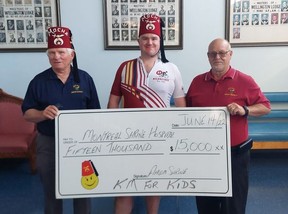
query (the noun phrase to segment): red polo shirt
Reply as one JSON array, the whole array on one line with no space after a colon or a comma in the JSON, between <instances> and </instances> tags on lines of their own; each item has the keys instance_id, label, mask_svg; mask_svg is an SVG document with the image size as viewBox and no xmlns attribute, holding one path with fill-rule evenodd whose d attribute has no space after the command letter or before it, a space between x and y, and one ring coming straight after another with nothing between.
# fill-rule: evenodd
<instances>
[{"instance_id":1,"label":"red polo shirt","mask_svg":"<svg viewBox=\"0 0 288 214\"><path fill-rule=\"evenodd\" d=\"M260 88L257 84L252 77L230 67L226 74L218 81L214 80L211 71L201 74L195 77L192 82L186 95L187 107L222 107L234 102L242 106L249 106L261 103L270 109L270 104L269 100L265 97ZM230 115L231 145L234 146L238 145L247 140L248 136L248 122L247 118L239 115L234 116Z\"/></svg>"}]
</instances>

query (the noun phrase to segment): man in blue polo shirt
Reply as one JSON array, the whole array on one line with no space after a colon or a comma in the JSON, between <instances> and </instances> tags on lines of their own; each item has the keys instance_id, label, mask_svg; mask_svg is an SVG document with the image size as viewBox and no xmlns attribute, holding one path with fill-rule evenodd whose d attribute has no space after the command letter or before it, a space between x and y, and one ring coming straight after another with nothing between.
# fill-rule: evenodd
<instances>
[{"instance_id":1,"label":"man in blue polo shirt","mask_svg":"<svg viewBox=\"0 0 288 214\"><path fill-rule=\"evenodd\" d=\"M92 77L85 71L78 69L77 64L75 51L71 39L72 35L70 29L63 27L53 27L48 29L48 47L47 54L51 67L35 76L30 83L27 90L22 107L24 118L28 121L37 123L37 128L39 133L37 137L37 169L40 175L44 190L45 208L45 214L62 214L62 200L55 198L55 122L54 120L57 115L59 110L86 109L99 109L100 106L96 89ZM74 207L74 214L86 214L91 213L91 204L90 199L74 199L73 203Z\"/></svg>"}]
</instances>

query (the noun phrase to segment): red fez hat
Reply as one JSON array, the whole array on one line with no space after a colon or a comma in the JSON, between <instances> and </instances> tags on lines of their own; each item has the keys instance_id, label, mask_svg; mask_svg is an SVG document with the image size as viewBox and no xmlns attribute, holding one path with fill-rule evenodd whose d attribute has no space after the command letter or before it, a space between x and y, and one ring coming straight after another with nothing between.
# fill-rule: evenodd
<instances>
[{"instance_id":1,"label":"red fez hat","mask_svg":"<svg viewBox=\"0 0 288 214\"><path fill-rule=\"evenodd\" d=\"M140 19L140 24L139 37L144 34L149 33L155 34L161 37L161 20L159 16L152 14L145 14L147 15L143 15Z\"/></svg>"},{"instance_id":2,"label":"red fez hat","mask_svg":"<svg viewBox=\"0 0 288 214\"><path fill-rule=\"evenodd\" d=\"M93 174L95 173L98 177L98 173L94 166L93 162L90 160L88 161L83 161L82 164L82 176L88 176Z\"/></svg>"},{"instance_id":3,"label":"red fez hat","mask_svg":"<svg viewBox=\"0 0 288 214\"><path fill-rule=\"evenodd\" d=\"M168 62L169 62L166 58L164 48L164 44L162 32L162 27L164 27L164 23L162 19L158 16L154 14L145 14L140 18L140 22L139 37L144 34L149 33L157 35L160 37L160 43L161 61L165 63Z\"/></svg>"},{"instance_id":4,"label":"red fez hat","mask_svg":"<svg viewBox=\"0 0 288 214\"><path fill-rule=\"evenodd\" d=\"M70 29L65 27L51 27L47 30L48 34L48 49L53 48L72 48L73 50L72 38L70 37L72 37Z\"/></svg>"},{"instance_id":5,"label":"red fez hat","mask_svg":"<svg viewBox=\"0 0 288 214\"><path fill-rule=\"evenodd\" d=\"M48 34L48 49L55 48L69 48L74 49L74 46L72 42L72 34L69 28L56 26L57 27L52 27L48 28L47 32ZM73 74L76 82L80 82L78 71L78 67L76 53L73 59Z\"/></svg>"}]
</instances>

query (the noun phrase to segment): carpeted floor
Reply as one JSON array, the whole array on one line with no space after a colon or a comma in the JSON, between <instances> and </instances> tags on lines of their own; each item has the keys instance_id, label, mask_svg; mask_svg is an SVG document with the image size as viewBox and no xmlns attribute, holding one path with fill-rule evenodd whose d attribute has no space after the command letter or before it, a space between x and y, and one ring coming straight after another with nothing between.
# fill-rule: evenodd
<instances>
[{"instance_id":1,"label":"carpeted floor","mask_svg":"<svg viewBox=\"0 0 288 214\"><path fill-rule=\"evenodd\" d=\"M250 185L247 208L246 214L288 214L288 151L253 151L251 157L250 180ZM0 159L0 214L43 214L43 195L38 174L32 176L29 170L29 166L27 161L22 159ZM162 197L159 214L197 214L194 197L170 197ZM113 198L93 198L93 214L113 214ZM135 205L134 214L144 214L144 202L142 197L135 198ZM64 205L64 214L72 214L72 200L65 200Z\"/></svg>"}]
</instances>

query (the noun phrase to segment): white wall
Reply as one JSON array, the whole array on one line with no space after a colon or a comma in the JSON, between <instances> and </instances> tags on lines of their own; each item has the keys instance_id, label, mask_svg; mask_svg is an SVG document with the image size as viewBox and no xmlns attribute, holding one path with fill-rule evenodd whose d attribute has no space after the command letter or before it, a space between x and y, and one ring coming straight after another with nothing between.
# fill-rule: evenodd
<instances>
[{"instance_id":1,"label":"white wall","mask_svg":"<svg viewBox=\"0 0 288 214\"><path fill-rule=\"evenodd\" d=\"M61 0L60 8L61 12L61 20L62 26L68 26L72 31L74 39L74 43L77 53L79 67L89 72L95 80L99 95L102 108L106 108L111 85L116 71L120 63L125 60L139 56L139 51L105 51L103 39L103 9L102 0L87 0L83 1L69 0ZM168 59L177 65L182 73L185 88L187 90L192 79L195 75L208 70L209 66L206 55L208 45L211 40L217 37L224 37L225 25L225 0L207 0L203 1L187 0L183 0L184 7L183 12L184 46L184 50L170 50L165 52ZM234 55L232 59L232 66L254 77L261 87L263 91L288 91L288 63L287 59L288 53L288 49L285 45L281 47L250 47L234 48ZM9 93L22 97L25 95L26 89L29 82L36 74L42 71L50 66L46 54L37 52L39 53L0 53L0 87Z\"/></svg>"}]
</instances>

